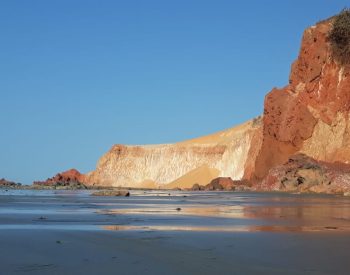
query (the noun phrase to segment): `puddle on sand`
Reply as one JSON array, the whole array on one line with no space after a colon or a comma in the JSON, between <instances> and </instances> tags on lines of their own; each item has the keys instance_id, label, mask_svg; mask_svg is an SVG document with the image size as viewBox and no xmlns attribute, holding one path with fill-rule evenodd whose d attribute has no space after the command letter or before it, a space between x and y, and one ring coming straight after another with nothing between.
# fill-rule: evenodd
<instances>
[{"instance_id":1,"label":"puddle on sand","mask_svg":"<svg viewBox=\"0 0 350 275\"><path fill-rule=\"evenodd\" d=\"M279 219L284 218L292 220L296 220L308 223L316 221L319 222L323 220L327 221L332 220L341 220L350 224L350 208L346 205L325 205L321 204L311 205L261 205L257 206L247 205L210 205L206 206L180 205L158 205L144 205L144 207L132 208L105 209L97 211L98 214L117 215L151 215L168 216L166 215L209 217L218 218L255 219Z\"/></svg>"},{"instance_id":2,"label":"puddle on sand","mask_svg":"<svg viewBox=\"0 0 350 275\"><path fill-rule=\"evenodd\" d=\"M164 205L160 208L158 204L153 207L137 208L123 208L106 210L96 211L100 214L117 215L177 215L200 216L207 217L216 217L239 218L244 218L244 212L242 206L219 206L211 205L208 207L195 207L186 205L182 207L177 207L173 205Z\"/></svg>"},{"instance_id":3,"label":"puddle on sand","mask_svg":"<svg viewBox=\"0 0 350 275\"><path fill-rule=\"evenodd\" d=\"M215 232L350 232L350 210L348 205L326 204L309 204L305 205L301 204L288 204L284 205L234 205L210 205L206 206L180 205L182 207L176 208L177 205L166 205L161 207L157 205L141 208L132 208L105 210L98 212L102 214L117 215L129 217L134 215L144 217L143 224L121 225L116 225L102 226L102 228L107 230L122 231L132 230L137 231L192 231ZM165 219L171 215L174 219L171 225ZM156 224L154 224L154 217L157 217ZM200 217L200 220L193 217ZM148 219L149 215L153 218Z\"/></svg>"},{"instance_id":4,"label":"puddle on sand","mask_svg":"<svg viewBox=\"0 0 350 275\"><path fill-rule=\"evenodd\" d=\"M103 229L111 231L182 231L205 232L327 232L350 232L350 227L314 226L187 226L189 225L181 226L170 226L158 225L146 226L124 225L109 225L105 226L102 226Z\"/></svg>"}]
</instances>

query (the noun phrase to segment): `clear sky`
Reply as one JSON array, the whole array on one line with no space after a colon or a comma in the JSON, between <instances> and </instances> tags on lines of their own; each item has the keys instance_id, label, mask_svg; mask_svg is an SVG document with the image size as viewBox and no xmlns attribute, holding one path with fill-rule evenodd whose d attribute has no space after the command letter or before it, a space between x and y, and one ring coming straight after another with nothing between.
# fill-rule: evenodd
<instances>
[{"instance_id":1,"label":"clear sky","mask_svg":"<svg viewBox=\"0 0 350 275\"><path fill-rule=\"evenodd\" d=\"M131 144L169 143L207 134L237 125L262 113L264 96L274 87L281 87L287 84L291 62L297 57L303 30L320 20L332 16L348 5L348 1L325 0L289 1L177 0L79 1L71 0L49 1L0 0L0 177L29 184L34 180L45 179L61 171L74 167L83 172L93 170L98 159L115 143Z\"/></svg>"}]
</instances>

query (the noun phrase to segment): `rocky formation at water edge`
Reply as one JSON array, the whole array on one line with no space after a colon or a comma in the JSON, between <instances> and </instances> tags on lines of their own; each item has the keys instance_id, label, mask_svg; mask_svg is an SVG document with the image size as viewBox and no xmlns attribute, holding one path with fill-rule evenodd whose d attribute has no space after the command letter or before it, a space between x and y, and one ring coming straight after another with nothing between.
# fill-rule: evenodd
<instances>
[{"instance_id":1,"label":"rocky formation at water edge","mask_svg":"<svg viewBox=\"0 0 350 275\"><path fill-rule=\"evenodd\" d=\"M23 185L21 183L17 183L12 181L7 180L3 178L1 178L0 181L0 188L9 188L14 189L19 188Z\"/></svg>"},{"instance_id":2,"label":"rocky formation at water edge","mask_svg":"<svg viewBox=\"0 0 350 275\"><path fill-rule=\"evenodd\" d=\"M85 176L75 169L70 169L70 170L60 173L56 174L55 176L44 181L37 181L33 182L33 186L39 188L44 188L65 189L85 189L86 187L84 183L85 177Z\"/></svg>"}]
</instances>

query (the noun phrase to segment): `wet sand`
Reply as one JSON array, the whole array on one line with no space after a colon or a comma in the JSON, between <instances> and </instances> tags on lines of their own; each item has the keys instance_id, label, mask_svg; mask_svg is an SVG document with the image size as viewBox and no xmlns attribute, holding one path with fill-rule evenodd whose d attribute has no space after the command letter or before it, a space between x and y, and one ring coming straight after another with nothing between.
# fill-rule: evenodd
<instances>
[{"instance_id":1,"label":"wet sand","mask_svg":"<svg viewBox=\"0 0 350 275\"><path fill-rule=\"evenodd\" d=\"M25 191L17 190L6 192L0 189L0 257L1 265L0 274L194 274L349 274L350 268L350 199L344 197L304 195L240 193L172 192L168 193L158 192L133 191L130 198L91 197L88 191Z\"/></svg>"}]
</instances>

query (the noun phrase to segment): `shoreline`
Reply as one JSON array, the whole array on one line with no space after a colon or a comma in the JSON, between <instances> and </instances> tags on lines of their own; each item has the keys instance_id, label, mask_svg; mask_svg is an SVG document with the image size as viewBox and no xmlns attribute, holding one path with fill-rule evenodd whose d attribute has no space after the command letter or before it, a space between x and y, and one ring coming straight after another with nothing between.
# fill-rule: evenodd
<instances>
[{"instance_id":1,"label":"shoreline","mask_svg":"<svg viewBox=\"0 0 350 275\"><path fill-rule=\"evenodd\" d=\"M20 186L12 187L6 186L0 186L0 190L36 190L40 191L47 190L60 191L58 190L77 191L81 190L100 191L104 190L113 191L122 191L126 190L131 191L159 191L167 193L174 192L193 192L197 193L208 192L231 193L244 193L273 194L279 194L302 195L323 195L339 197L349 197L350 199L350 195L348 192L344 193L343 192L335 193L318 192L306 191L301 191L277 190L261 190L251 189L247 188L243 190L203 190L181 189L177 188L173 189L166 189L158 188L160 189L148 188L144 188L122 187L110 187L98 186L100 187L92 186L86 186L86 188L75 188L68 186L67 187L45 186L22 185Z\"/></svg>"},{"instance_id":2,"label":"shoreline","mask_svg":"<svg viewBox=\"0 0 350 275\"><path fill-rule=\"evenodd\" d=\"M249 274L345 274L348 270L348 248L350 244L350 202L347 198L324 195L295 195L283 193L180 191L169 192L135 190L130 197L92 197L89 190L26 190L18 194L14 189L13 192L0 192L0 256L2 260L1 271L5 274L78 274L157 274Z\"/></svg>"}]
</instances>

